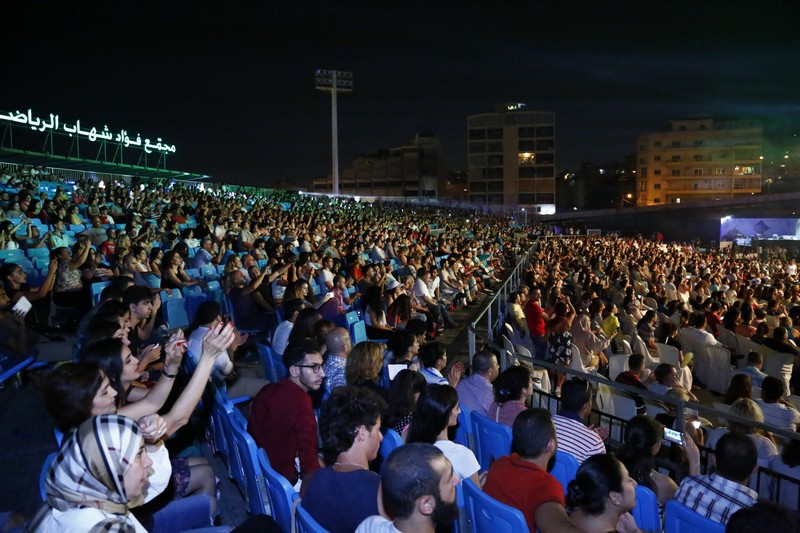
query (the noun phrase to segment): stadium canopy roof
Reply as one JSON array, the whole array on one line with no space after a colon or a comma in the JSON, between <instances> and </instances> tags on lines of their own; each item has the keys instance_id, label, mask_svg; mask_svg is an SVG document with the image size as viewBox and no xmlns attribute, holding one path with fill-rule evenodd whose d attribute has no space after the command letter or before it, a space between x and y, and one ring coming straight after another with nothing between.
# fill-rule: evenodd
<instances>
[{"instance_id":1,"label":"stadium canopy roof","mask_svg":"<svg viewBox=\"0 0 800 533\"><path fill-rule=\"evenodd\" d=\"M97 161L89 159L77 158L3 147L0 151L0 162L34 166L38 166L80 171L110 174L124 176L137 176L148 179L167 179L179 181L194 181L211 179L211 176L174 170L150 168L136 165Z\"/></svg>"}]
</instances>

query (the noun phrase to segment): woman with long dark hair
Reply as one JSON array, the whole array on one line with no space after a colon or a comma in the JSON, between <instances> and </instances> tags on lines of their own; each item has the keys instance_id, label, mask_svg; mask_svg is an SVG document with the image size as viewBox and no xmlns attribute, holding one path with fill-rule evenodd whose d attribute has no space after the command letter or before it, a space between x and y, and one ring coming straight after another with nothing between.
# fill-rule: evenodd
<instances>
[{"instance_id":1,"label":"woman with long dark hair","mask_svg":"<svg viewBox=\"0 0 800 533\"><path fill-rule=\"evenodd\" d=\"M471 479L479 488L482 484L478 474L480 466L473 452L468 448L460 444L450 441L448 437L448 428L456 426L458 422L457 418L461 411L458 401L458 395L455 389L448 385L429 385L420 396L413 413L410 427L408 431L407 442L421 442L433 444L438 447L451 462L454 470L462 479Z\"/></svg>"}]
</instances>

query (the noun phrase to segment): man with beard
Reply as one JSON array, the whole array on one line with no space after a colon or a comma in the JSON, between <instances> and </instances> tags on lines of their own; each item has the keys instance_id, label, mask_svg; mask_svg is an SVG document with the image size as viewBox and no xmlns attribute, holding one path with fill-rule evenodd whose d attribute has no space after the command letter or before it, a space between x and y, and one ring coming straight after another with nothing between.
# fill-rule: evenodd
<instances>
[{"instance_id":1,"label":"man with beard","mask_svg":"<svg viewBox=\"0 0 800 533\"><path fill-rule=\"evenodd\" d=\"M319 390L325 379L322 356L316 343L308 338L288 346L283 355L283 362L288 370L288 376L278 383L273 383L263 387L253 400L247 429L259 447L264 448L273 468L293 484L317 471L320 467L317 451L317 425L309 392ZM295 458L299 458L299 473L295 464Z\"/></svg>"},{"instance_id":2,"label":"man with beard","mask_svg":"<svg viewBox=\"0 0 800 533\"><path fill-rule=\"evenodd\" d=\"M356 530L356 533L433 533L436 529L436 525L452 523L457 517L456 487L460 481L450 462L438 448L428 443L410 443L396 448L390 455L382 468L381 477L381 491L384 510L389 519L376 515L365 519Z\"/></svg>"},{"instance_id":3,"label":"man with beard","mask_svg":"<svg viewBox=\"0 0 800 533\"><path fill-rule=\"evenodd\" d=\"M580 531L571 524L565 509L564 489L557 479L548 473L554 463L557 446L556 432L550 414L547 410L537 408L524 411L517 416L512 427L512 453L495 461L490 468L483 489L488 495L505 504L517 508L523 513L530 530L545 533L552 531Z\"/></svg>"}]
</instances>

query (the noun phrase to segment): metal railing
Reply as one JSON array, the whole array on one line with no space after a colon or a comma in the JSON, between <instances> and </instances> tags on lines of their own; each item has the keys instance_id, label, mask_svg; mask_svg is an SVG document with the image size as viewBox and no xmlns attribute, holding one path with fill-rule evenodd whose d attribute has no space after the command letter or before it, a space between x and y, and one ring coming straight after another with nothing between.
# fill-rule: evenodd
<instances>
[{"instance_id":1,"label":"metal railing","mask_svg":"<svg viewBox=\"0 0 800 533\"><path fill-rule=\"evenodd\" d=\"M521 260L516 264L511 274L499 287L495 289L495 294L488 300L475 318L468 327L469 352L470 362L477 350L477 328L481 321L485 323L487 330L487 338L483 340L490 343L494 338L494 332L499 325L504 314L508 299L508 295L518 287L526 270L538 248L538 240L525 254Z\"/></svg>"}]
</instances>

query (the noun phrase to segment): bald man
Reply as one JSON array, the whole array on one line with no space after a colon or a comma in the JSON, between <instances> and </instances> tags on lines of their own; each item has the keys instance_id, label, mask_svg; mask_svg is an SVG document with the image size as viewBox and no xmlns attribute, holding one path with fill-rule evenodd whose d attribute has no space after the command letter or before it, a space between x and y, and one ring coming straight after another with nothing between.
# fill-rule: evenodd
<instances>
[{"instance_id":1,"label":"bald man","mask_svg":"<svg viewBox=\"0 0 800 533\"><path fill-rule=\"evenodd\" d=\"M351 339L348 330L342 327L337 327L330 331L326 337L326 345L327 349L324 369L327 377L325 386L329 390L346 385L345 370L346 362L352 347Z\"/></svg>"}]
</instances>

